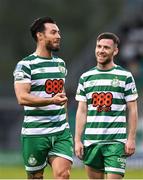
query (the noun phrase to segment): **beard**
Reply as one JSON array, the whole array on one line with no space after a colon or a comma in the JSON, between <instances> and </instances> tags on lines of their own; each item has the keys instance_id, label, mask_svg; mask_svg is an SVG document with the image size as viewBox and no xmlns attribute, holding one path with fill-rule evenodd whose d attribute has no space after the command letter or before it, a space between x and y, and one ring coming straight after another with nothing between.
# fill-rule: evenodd
<instances>
[{"instance_id":1,"label":"beard","mask_svg":"<svg viewBox=\"0 0 143 180\"><path fill-rule=\"evenodd\" d=\"M97 62L103 65L107 65L110 64L111 60L112 62L113 54L108 55L104 53L96 53L95 56L96 54ZM101 57L100 58L100 56L101 56Z\"/></svg>"},{"instance_id":2,"label":"beard","mask_svg":"<svg viewBox=\"0 0 143 180\"><path fill-rule=\"evenodd\" d=\"M103 65L111 64L109 63L113 60L110 58L106 59L105 61L101 62L99 62Z\"/></svg>"},{"instance_id":3,"label":"beard","mask_svg":"<svg viewBox=\"0 0 143 180\"><path fill-rule=\"evenodd\" d=\"M46 44L46 49L49 51L54 51L55 52L59 51L60 47L60 42L59 44L54 46L50 41Z\"/></svg>"}]
</instances>

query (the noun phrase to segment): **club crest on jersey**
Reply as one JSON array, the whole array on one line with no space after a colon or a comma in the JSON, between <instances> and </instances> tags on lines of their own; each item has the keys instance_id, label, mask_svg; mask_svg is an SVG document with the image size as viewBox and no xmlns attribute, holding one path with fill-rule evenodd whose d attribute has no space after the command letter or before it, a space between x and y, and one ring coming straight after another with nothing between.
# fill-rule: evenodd
<instances>
[{"instance_id":1,"label":"club crest on jersey","mask_svg":"<svg viewBox=\"0 0 143 180\"><path fill-rule=\"evenodd\" d=\"M28 163L33 166L36 165L37 161L35 157L34 158L33 154L31 154L28 160Z\"/></svg>"},{"instance_id":2,"label":"club crest on jersey","mask_svg":"<svg viewBox=\"0 0 143 180\"><path fill-rule=\"evenodd\" d=\"M67 75L67 71L65 67L61 65L60 64L59 62L58 67L60 72L64 74L65 74L65 77Z\"/></svg>"},{"instance_id":3,"label":"club crest on jersey","mask_svg":"<svg viewBox=\"0 0 143 180\"><path fill-rule=\"evenodd\" d=\"M120 83L118 78L116 77L112 80L111 85L114 87L118 87Z\"/></svg>"}]
</instances>

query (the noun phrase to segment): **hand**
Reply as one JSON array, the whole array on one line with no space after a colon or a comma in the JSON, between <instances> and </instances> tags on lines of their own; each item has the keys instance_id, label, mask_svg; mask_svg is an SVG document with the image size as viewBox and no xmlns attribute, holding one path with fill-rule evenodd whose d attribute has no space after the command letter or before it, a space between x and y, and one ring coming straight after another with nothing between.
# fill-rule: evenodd
<instances>
[{"instance_id":1,"label":"hand","mask_svg":"<svg viewBox=\"0 0 143 180\"><path fill-rule=\"evenodd\" d=\"M54 96L53 97L53 104L60 105L64 105L67 101L68 100L65 94L66 93L59 93Z\"/></svg>"},{"instance_id":2,"label":"hand","mask_svg":"<svg viewBox=\"0 0 143 180\"><path fill-rule=\"evenodd\" d=\"M81 141L77 141L79 142L75 142L75 153L78 158L82 160L84 152L84 150L83 145Z\"/></svg>"},{"instance_id":3,"label":"hand","mask_svg":"<svg viewBox=\"0 0 143 180\"><path fill-rule=\"evenodd\" d=\"M125 145L125 152L126 156L132 156L130 155L134 154L135 150L135 140L127 140L126 144Z\"/></svg>"}]
</instances>

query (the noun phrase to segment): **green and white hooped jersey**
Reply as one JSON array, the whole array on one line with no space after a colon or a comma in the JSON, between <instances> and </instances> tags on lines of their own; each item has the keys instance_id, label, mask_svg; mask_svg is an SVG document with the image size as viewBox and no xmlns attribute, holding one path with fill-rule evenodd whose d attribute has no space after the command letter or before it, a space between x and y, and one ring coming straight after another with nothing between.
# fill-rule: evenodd
<instances>
[{"instance_id":1,"label":"green and white hooped jersey","mask_svg":"<svg viewBox=\"0 0 143 180\"><path fill-rule=\"evenodd\" d=\"M17 65L15 69L14 74L15 83L30 83L31 85L31 94L40 97L50 98L51 97L55 94L57 93L61 93L63 90L65 81L65 77L67 72L65 65L65 63L62 59L53 56L51 59L40 57L34 54L33 54L29 56L20 61ZM66 128L68 127L68 123L66 121L66 114L64 106L57 105L51 104L53 105L49 105L40 107L34 107L24 106L24 120L22 128L22 135L35 135L50 134L54 134L62 131Z\"/></svg>"},{"instance_id":2,"label":"green and white hooped jersey","mask_svg":"<svg viewBox=\"0 0 143 180\"><path fill-rule=\"evenodd\" d=\"M116 66L109 70L100 70L95 67L86 72L81 75L77 89L76 100L79 101L87 102L88 109L87 116L87 122L85 127L84 140L84 146L88 146L94 143L111 143L117 141L125 143L127 138L126 128L127 124L126 119L126 103L130 101L136 100L138 96L135 83L132 74L119 66Z\"/></svg>"}]
</instances>

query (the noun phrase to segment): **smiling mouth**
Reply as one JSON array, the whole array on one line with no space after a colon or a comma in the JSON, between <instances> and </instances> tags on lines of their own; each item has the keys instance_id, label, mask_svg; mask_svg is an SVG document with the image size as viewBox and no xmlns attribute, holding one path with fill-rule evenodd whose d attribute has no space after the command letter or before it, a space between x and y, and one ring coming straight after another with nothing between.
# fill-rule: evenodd
<instances>
[{"instance_id":1,"label":"smiling mouth","mask_svg":"<svg viewBox=\"0 0 143 180\"><path fill-rule=\"evenodd\" d=\"M60 41L56 41L55 43L54 41L54 44L59 45L60 43Z\"/></svg>"},{"instance_id":2,"label":"smiling mouth","mask_svg":"<svg viewBox=\"0 0 143 180\"><path fill-rule=\"evenodd\" d=\"M105 55L98 55L99 58L105 58Z\"/></svg>"},{"instance_id":3,"label":"smiling mouth","mask_svg":"<svg viewBox=\"0 0 143 180\"><path fill-rule=\"evenodd\" d=\"M53 42L55 43L60 43L60 39L58 39Z\"/></svg>"}]
</instances>

